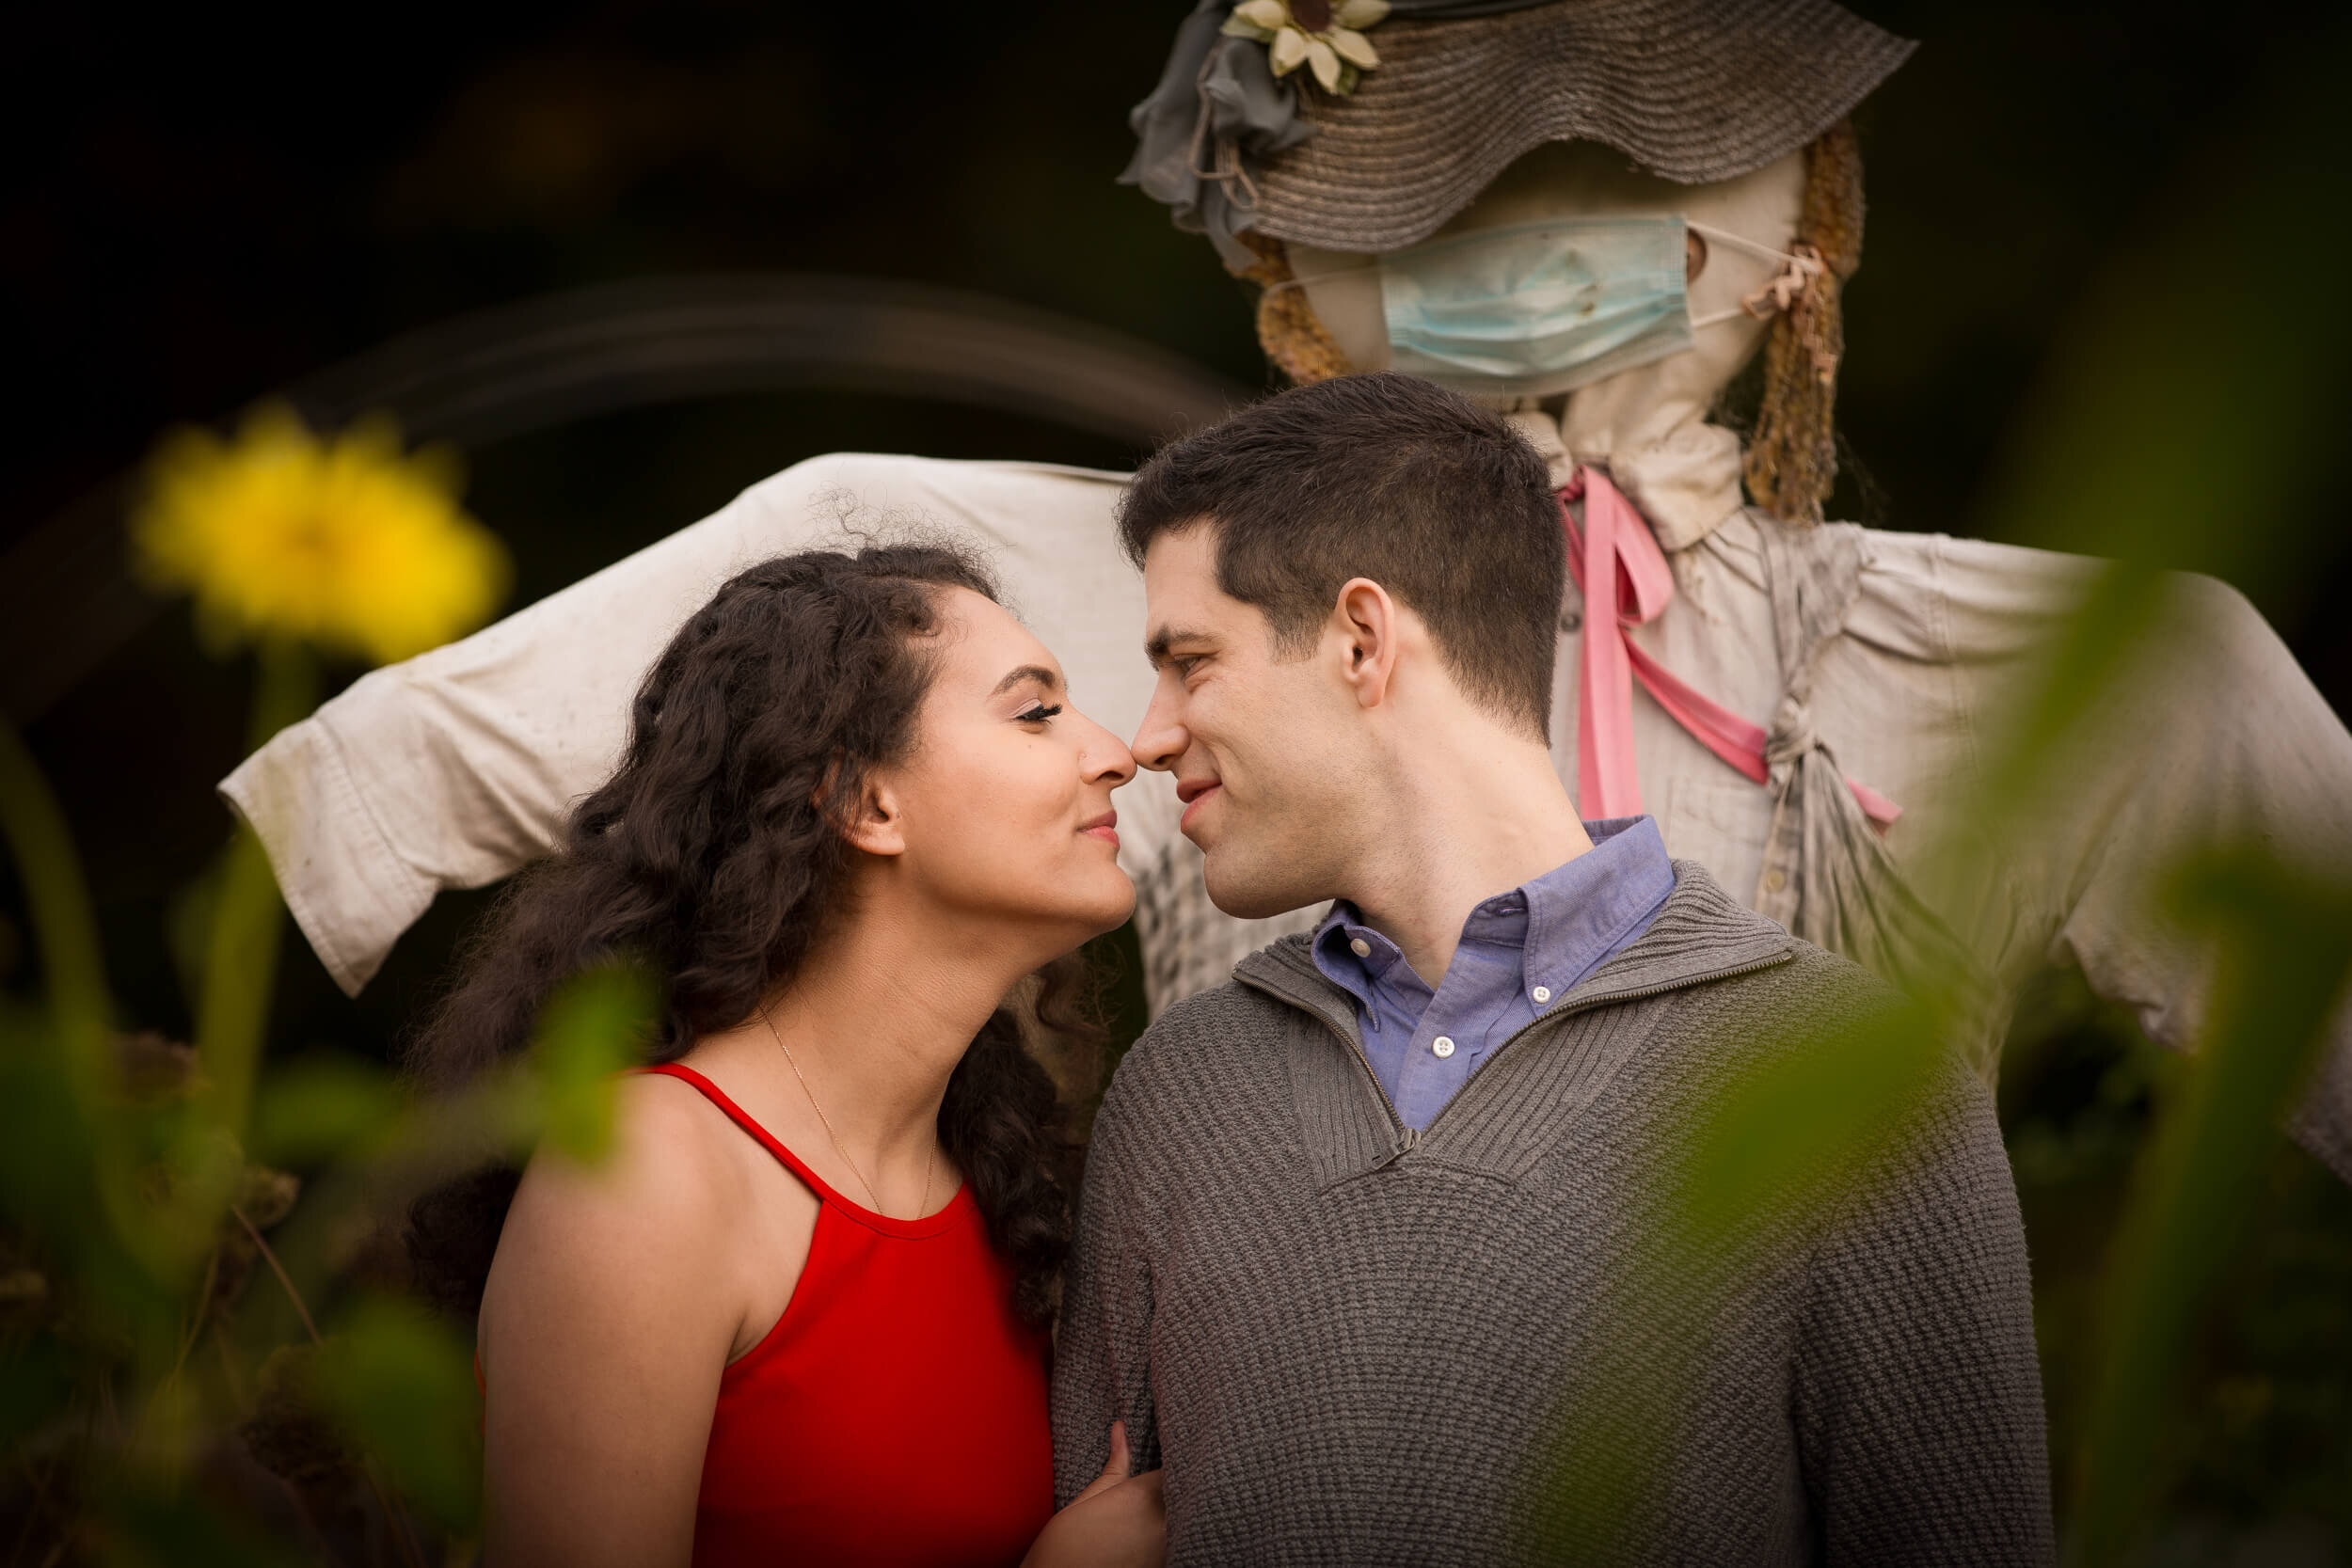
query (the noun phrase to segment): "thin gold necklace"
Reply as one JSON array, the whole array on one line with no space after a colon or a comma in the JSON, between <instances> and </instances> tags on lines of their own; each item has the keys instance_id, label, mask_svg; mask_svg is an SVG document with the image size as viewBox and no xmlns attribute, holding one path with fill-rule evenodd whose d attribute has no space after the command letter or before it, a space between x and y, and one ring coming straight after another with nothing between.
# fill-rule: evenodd
<instances>
[{"instance_id":1,"label":"thin gold necklace","mask_svg":"<svg viewBox=\"0 0 2352 1568\"><path fill-rule=\"evenodd\" d=\"M760 1015L818 1115L835 1150L865 1189L873 1212L883 1213L874 1189L844 1148L834 1127L775 1026L769 1012L763 1008ZM937 1146L935 1137L927 1155L923 1195L914 1218L919 1219L927 1215Z\"/></svg>"}]
</instances>

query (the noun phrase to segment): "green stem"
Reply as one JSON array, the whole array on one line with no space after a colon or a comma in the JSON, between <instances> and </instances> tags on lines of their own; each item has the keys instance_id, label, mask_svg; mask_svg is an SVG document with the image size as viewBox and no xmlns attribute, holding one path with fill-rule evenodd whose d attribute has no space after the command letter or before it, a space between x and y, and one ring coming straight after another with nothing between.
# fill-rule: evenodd
<instances>
[{"instance_id":1,"label":"green stem","mask_svg":"<svg viewBox=\"0 0 2352 1568\"><path fill-rule=\"evenodd\" d=\"M159 1238L151 1203L142 1197L136 1140L119 1111L119 1067L111 1047L112 1013L92 906L63 813L29 752L12 727L0 721L0 832L18 864L44 971L47 998L66 1084L77 1106L87 1133L87 1174L117 1239L159 1277L167 1277L176 1249Z\"/></svg>"},{"instance_id":2,"label":"green stem","mask_svg":"<svg viewBox=\"0 0 2352 1568\"><path fill-rule=\"evenodd\" d=\"M262 846L249 826L240 821L230 847L210 936L196 1029L196 1044L210 1084L210 1099L218 1125L242 1137L273 994L283 927L283 903ZM292 641L276 640L262 643L249 742L255 750L315 705L318 679L315 663L307 650Z\"/></svg>"},{"instance_id":3,"label":"green stem","mask_svg":"<svg viewBox=\"0 0 2352 1568\"><path fill-rule=\"evenodd\" d=\"M43 968L48 998L63 1043L84 1090L95 1089L110 1012L101 948L88 893L62 810L28 749L13 728L0 720L0 831L19 869Z\"/></svg>"}]
</instances>

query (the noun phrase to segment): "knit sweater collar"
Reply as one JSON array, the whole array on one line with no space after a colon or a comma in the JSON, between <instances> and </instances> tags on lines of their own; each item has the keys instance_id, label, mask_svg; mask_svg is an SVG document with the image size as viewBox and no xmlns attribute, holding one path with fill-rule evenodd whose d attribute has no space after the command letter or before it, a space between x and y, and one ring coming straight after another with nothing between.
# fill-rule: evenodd
<instances>
[{"instance_id":1,"label":"knit sweater collar","mask_svg":"<svg viewBox=\"0 0 2352 1568\"><path fill-rule=\"evenodd\" d=\"M1648 929L1497 1050L1447 1107L1418 1133L1402 1126L1363 1058L1353 1001L1315 967L1306 936L1288 937L1246 958L1233 971L1236 981L1299 1009L1324 1024L1293 1032L1291 1072L1306 1152L1322 1188L1399 1163L1417 1161L1515 1182L1560 1141L1564 1130L1649 1038L1651 1012L1637 1004L1661 993L1776 964L1793 957L1797 942L1784 928L1737 904L1697 863L1677 861L1675 888ZM1606 1009L1617 1013L1588 1027L1572 1022Z\"/></svg>"}]
</instances>

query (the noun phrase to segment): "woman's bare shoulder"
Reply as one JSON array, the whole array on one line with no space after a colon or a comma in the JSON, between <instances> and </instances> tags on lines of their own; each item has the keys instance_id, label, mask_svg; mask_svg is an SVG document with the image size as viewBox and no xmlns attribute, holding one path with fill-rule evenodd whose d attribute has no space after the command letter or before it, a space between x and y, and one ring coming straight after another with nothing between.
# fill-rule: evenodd
<instances>
[{"instance_id":1,"label":"woman's bare shoulder","mask_svg":"<svg viewBox=\"0 0 2352 1568\"><path fill-rule=\"evenodd\" d=\"M691 1085L666 1075L629 1074L613 1086L612 1137L602 1158L585 1163L555 1149L542 1149L527 1166L522 1189L557 1207L585 1207L631 1225L667 1225L708 1214L738 1193L744 1177L738 1144L743 1135Z\"/></svg>"},{"instance_id":2,"label":"woman's bare shoulder","mask_svg":"<svg viewBox=\"0 0 2352 1568\"><path fill-rule=\"evenodd\" d=\"M588 1163L545 1148L530 1161L505 1220L485 1296L485 1327L489 1327L502 1297L576 1296L584 1291L625 1310L632 1305L650 1311L716 1307L745 1197L746 1173L733 1142L742 1135L690 1085L666 1076L631 1074L615 1085L612 1139L603 1158Z\"/></svg>"},{"instance_id":3,"label":"woman's bare shoulder","mask_svg":"<svg viewBox=\"0 0 2352 1568\"><path fill-rule=\"evenodd\" d=\"M755 1302L744 1284L739 1188L747 1183L727 1140L741 1134L689 1085L667 1078L628 1077L615 1088L614 1136L607 1158L584 1164L545 1148L529 1164L501 1232L480 1312L480 1370L485 1387L485 1435L493 1560L684 1562L692 1530L694 1491L727 1356Z\"/></svg>"}]
</instances>

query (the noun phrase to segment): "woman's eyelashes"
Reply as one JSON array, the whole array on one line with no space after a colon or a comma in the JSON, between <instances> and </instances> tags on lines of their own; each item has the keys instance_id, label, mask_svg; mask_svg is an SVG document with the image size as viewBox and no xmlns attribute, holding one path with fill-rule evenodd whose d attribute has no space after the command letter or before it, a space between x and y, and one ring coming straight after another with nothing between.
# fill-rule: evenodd
<instances>
[{"instance_id":1,"label":"woman's eyelashes","mask_svg":"<svg viewBox=\"0 0 2352 1568\"><path fill-rule=\"evenodd\" d=\"M1062 705L1048 705L1037 704L1015 716L1017 721L1031 723L1041 723L1060 714L1063 710Z\"/></svg>"}]
</instances>

